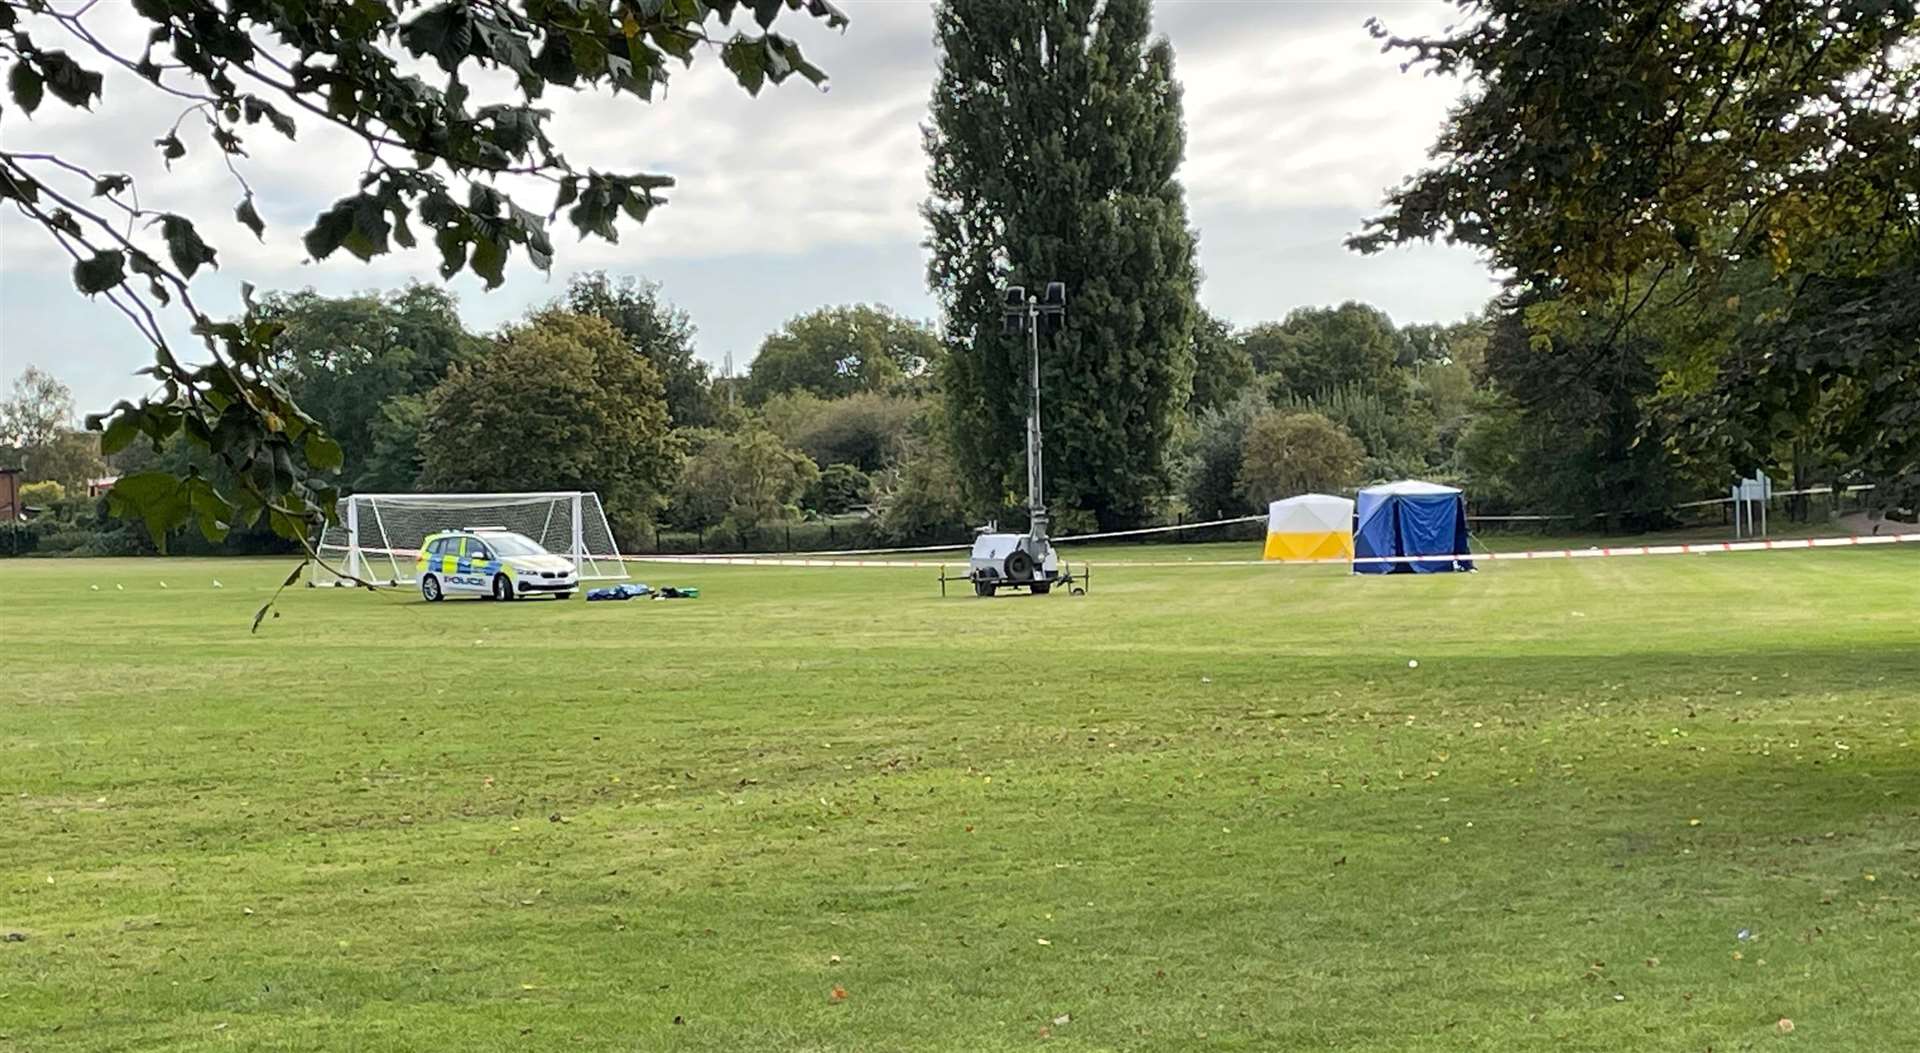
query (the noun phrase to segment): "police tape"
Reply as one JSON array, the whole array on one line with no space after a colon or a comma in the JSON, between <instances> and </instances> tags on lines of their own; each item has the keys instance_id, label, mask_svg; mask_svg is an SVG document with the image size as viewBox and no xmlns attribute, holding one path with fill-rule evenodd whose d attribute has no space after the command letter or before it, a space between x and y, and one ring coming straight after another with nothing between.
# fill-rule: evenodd
<instances>
[{"instance_id":1,"label":"police tape","mask_svg":"<svg viewBox=\"0 0 1920 1053\"><path fill-rule=\"evenodd\" d=\"M1920 533L1742 541L1480 552L1468 554L1434 554L1380 557L1345 557L1287 560L1132 560L1123 558L1100 561L1102 567L1173 568L1216 567L1278 567L1311 565L1470 564L1486 561L1525 561L1675 555L1695 555L1853 547L1920 542ZM957 566L951 561L860 559L757 555L622 555L617 558L625 562L665 564L807 568L933 569Z\"/></svg>"},{"instance_id":2,"label":"police tape","mask_svg":"<svg viewBox=\"0 0 1920 1053\"><path fill-rule=\"evenodd\" d=\"M1450 564L1676 555L1698 555L1859 547L1920 542L1920 532L1907 533L1742 541L1613 546L1374 557L1341 557L1285 560L1243 559L1138 560L1119 558L1099 561L1102 567L1163 568L1233 567L1279 567L1321 565ZM759 554L720 555L684 554L624 554L587 557L591 561L671 565L867 569L943 569L963 565L953 561L909 559L842 559L851 552L806 556ZM419 549L360 547L359 552L364 556L418 557ZM909 548L892 550L861 550L861 555L883 555L889 552L920 553L930 549ZM939 550L962 546L941 546Z\"/></svg>"}]
</instances>

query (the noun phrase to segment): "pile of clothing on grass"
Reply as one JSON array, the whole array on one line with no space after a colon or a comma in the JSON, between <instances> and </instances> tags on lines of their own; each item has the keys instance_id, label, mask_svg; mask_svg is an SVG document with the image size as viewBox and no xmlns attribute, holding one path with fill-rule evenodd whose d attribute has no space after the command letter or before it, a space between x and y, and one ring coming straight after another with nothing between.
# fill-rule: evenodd
<instances>
[{"instance_id":1,"label":"pile of clothing on grass","mask_svg":"<svg viewBox=\"0 0 1920 1053\"><path fill-rule=\"evenodd\" d=\"M587 593L586 599L590 601L625 600L648 598L658 600L698 598L699 592L698 587L665 586L655 589L644 583L625 583L618 585L593 589Z\"/></svg>"}]
</instances>

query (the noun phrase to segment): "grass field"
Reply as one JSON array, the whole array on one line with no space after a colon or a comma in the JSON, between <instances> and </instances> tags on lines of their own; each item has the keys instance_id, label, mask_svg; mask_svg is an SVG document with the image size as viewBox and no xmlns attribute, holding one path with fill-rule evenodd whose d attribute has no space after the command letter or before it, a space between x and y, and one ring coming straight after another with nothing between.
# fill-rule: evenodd
<instances>
[{"instance_id":1,"label":"grass field","mask_svg":"<svg viewBox=\"0 0 1920 1053\"><path fill-rule=\"evenodd\" d=\"M643 567L641 580L701 586L696 602L450 604L296 588L255 637L246 623L290 561L13 561L0 563L0 930L25 937L0 944L0 1049L1229 1050L1889 1050L1913 1047L1920 1014L1920 545L1861 550L1496 564L1475 575L1355 579L1333 568L1126 568L1154 550L1105 552L1090 596L939 600L928 570Z\"/></svg>"}]
</instances>

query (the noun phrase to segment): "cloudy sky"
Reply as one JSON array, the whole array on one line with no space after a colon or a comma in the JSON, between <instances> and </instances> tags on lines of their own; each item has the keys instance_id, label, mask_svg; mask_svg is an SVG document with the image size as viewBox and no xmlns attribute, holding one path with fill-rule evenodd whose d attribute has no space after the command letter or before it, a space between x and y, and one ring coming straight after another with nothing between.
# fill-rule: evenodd
<instances>
[{"instance_id":1,"label":"cloudy sky","mask_svg":"<svg viewBox=\"0 0 1920 1053\"><path fill-rule=\"evenodd\" d=\"M697 323L701 356L718 363L729 351L743 368L764 335L792 316L825 304L865 301L931 319L917 207L925 192L919 133L935 71L930 5L919 0L839 0L854 21L843 33L788 19L811 59L832 73L831 91L819 92L797 78L750 100L711 57L675 74L668 97L651 106L603 97L550 95L555 135L575 161L607 169L669 172L680 180L668 206L614 244L574 241L570 228L557 231L558 263L546 276L515 256L505 286L487 293L469 276L453 281L469 325L485 331L558 294L571 271L595 267L654 279ZM1175 46L1189 133L1183 177L1204 271L1203 304L1242 325L1280 317L1296 306L1368 300L1402 321L1452 321L1479 308L1496 288L1484 264L1462 249L1427 245L1364 258L1341 247L1389 187L1419 166L1458 85L1401 71L1363 29L1372 14L1400 33L1440 28L1452 7L1440 0L1158 0L1156 24ZM351 191L366 156L355 140L304 119L296 144L256 134L246 168L269 228L263 244L230 218L239 193L209 145L188 137L190 156L167 173L149 143L172 123L179 108L129 75L110 75L96 115L77 115L50 97L30 122L7 100L0 140L9 151L52 150L93 167L135 174L144 204L192 214L219 253L220 269L195 278L196 298L217 313L238 309L238 284L344 293L437 278L437 254L428 246L363 264L343 252L323 264L305 262L298 236L328 202ZM123 317L71 289L68 258L9 209L0 220L0 386L34 364L71 385L84 412L144 391L133 372L151 357ZM103 32L139 28L111 25L116 0L95 8Z\"/></svg>"}]
</instances>

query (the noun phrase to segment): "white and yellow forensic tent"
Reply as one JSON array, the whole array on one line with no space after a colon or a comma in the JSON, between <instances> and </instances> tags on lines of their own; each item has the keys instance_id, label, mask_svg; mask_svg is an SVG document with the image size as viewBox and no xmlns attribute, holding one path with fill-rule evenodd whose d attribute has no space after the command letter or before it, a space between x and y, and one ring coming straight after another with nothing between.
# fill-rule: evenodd
<instances>
[{"instance_id":1,"label":"white and yellow forensic tent","mask_svg":"<svg viewBox=\"0 0 1920 1053\"><path fill-rule=\"evenodd\" d=\"M1348 498L1319 494L1305 494L1270 503L1269 522L1263 558L1272 561L1331 560L1350 560L1353 555L1352 525L1355 503Z\"/></svg>"}]
</instances>

